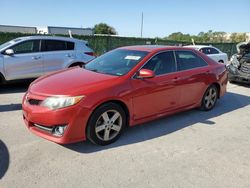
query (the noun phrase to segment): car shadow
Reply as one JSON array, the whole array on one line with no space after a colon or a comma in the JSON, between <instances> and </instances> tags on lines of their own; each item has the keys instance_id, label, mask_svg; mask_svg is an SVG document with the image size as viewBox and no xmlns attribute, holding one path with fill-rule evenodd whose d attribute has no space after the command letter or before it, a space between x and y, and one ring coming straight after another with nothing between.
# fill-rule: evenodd
<instances>
[{"instance_id":1,"label":"car shadow","mask_svg":"<svg viewBox=\"0 0 250 188\"><path fill-rule=\"evenodd\" d=\"M216 122L212 121L211 119L232 111L239 109L246 106L250 104L250 97L235 93L229 92L217 102L216 106L213 110L205 112L195 109L180 113L147 123L133 127L128 127L121 137L114 143L110 145L106 146L98 146L91 143L89 141L76 143L75 144L63 145L63 147L67 148L74 151L81 153L91 153L109 149L126 145L133 144L146 141L166 135L182 129L186 127L191 126L197 123L201 123L205 126L216 126Z\"/></svg>"},{"instance_id":2,"label":"car shadow","mask_svg":"<svg viewBox=\"0 0 250 188\"><path fill-rule=\"evenodd\" d=\"M0 112L4 112L13 111L21 110L22 108L22 104L9 104L5 105L0 105Z\"/></svg>"},{"instance_id":3,"label":"car shadow","mask_svg":"<svg viewBox=\"0 0 250 188\"><path fill-rule=\"evenodd\" d=\"M26 92L27 91L29 86L32 81L33 80L24 80L26 81L21 81L13 83L4 84L0 85L0 94L18 93Z\"/></svg>"},{"instance_id":4,"label":"car shadow","mask_svg":"<svg viewBox=\"0 0 250 188\"><path fill-rule=\"evenodd\" d=\"M243 87L250 88L250 84L237 82L231 82L231 84Z\"/></svg>"},{"instance_id":5,"label":"car shadow","mask_svg":"<svg viewBox=\"0 0 250 188\"><path fill-rule=\"evenodd\" d=\"M9 166L10 159L9 154L9 152L7 146L0 140L0 178L1 180L7 171Z\"/></svg>"}]
</instances>

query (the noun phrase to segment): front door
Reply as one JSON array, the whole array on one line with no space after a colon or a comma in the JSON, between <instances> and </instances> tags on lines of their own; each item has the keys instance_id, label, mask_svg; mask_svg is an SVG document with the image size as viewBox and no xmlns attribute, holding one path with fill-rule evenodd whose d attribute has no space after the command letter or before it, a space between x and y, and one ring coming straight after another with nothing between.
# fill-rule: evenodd
<instances>
[{"instance_id":1,"label":"front door","mask_svg":"<svg viewBox=\"0 0 250 188\"><path fill-rule=\"evenodd\" d=\"M159 115L166 112L174 109L178 106L179 92L178 87L176 84L176 65L173 51L169 51L165 52L162 52L156 55L149 60L142 68L145 69L149 69L155 72L155 78L143 79L132 78L131 82L133 89L133 99L134 119L137 120L143 118L149 117L157 114Z\"/></svg>"},{"instance_id":2,"label":"front door","mask_svg":"<svg viewBox=\"0 0 250 188\"><path fill-rule=\"evenodd\" d=\"M6 78L6 80L22 79L39 77L39 76L43 74L43 57L40 52L40 40L28 40L30 41L25 41L15 45L10 48L14 50L14 54L10 56L8 55L4 55L4 67Z\"/></svg>"}]
</instances>

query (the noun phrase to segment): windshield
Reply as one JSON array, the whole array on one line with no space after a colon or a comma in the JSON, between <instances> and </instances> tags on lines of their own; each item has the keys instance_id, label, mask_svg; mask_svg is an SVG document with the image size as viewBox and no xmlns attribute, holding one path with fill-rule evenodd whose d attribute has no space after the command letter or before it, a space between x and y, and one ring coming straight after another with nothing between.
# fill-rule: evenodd
<instances>
[{"instance_id":1,"label":"windshield","mask_svg":"<svg viewBox=\"0 0 250 188\"><path fill-rule=\"evenodd\" d=\"M20 40L22 39L18 38L7 42L0 45L0 50L6 47L15 43L19 41L22 41Z\"/></svg>"},{"instance_id":2,"label":"windshield","mask_svg":"<svg viewBox=\"0 0 250 188\"><path fill-rule=\"evenodd\" d=\"M0 50L12 44L11 42L7 42L0 45Z\"/></svg>"},{"instance_id":3,"label":"windshield","mask_svg":"<svg viewBox=\"0 0 250 188\"><path fill-rule=\"evenodd\" d=\"M118 49L109 52L93 60L87 64L85 65L85 69L101 73L114 75L121 76L126 74L127 73L141 61L148 53L149 52L142 51L128 50L122 49Z\"/></svg>"}]
</instances>

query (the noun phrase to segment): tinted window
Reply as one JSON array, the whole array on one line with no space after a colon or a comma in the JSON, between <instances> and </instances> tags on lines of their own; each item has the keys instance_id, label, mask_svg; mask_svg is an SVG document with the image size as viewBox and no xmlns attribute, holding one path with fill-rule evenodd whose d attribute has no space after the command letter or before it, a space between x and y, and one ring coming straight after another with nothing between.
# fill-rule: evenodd
<instances>
[{"instance_id":1,"label":"tinted window","mask_svg":"<svg viewBox=\"0 0 250 188\"><path fill-rule=\"evenodd\" d=\"M210 53L213 54L218 54L220 52L214 48L210 48Z\"/></svg>"},{"instance_id":2,"label":"tinted window","mask_svg":"<svg viewBox=\"0 0 250 188\"><path fill-rule=\"evenodd\" d=\"M93 60L85 65L85 69L101 73L115 75L119 76L123 75L127 73L139 63L139 62L149 53L144 51L128 50L122 49L118 49L109 52Z\"/></svg>"},{"instance_id":3,"label":"tinted window","mask_svg":"<svg viewBox=\"0 0 250 188\"><path fill-rule=\"evenodd\" d=\"M42 51L57 51L66 50L66 43L65 41L55 40L44 40L43 43Z\"/></svg>"},{"instance_id":4,"label":"tinted window","mask_svg":"<svg viewBox=\"0 0 250 188\"><path fill-rule=\"evenodd\" d=\"M199 51L205 54L210 54L210 52L209 48L201 48Z\"/></svg>"},{"instance_id":5,"label":"tinted window","mask_svg":"<svg viewBox=\"0 0 250 188\"><path fill-rule=\"evenodd\" d=\"M178 70L186 70L195 68L200 67L207 66L207 63L200 57L193 52L191 51L176 51L176 57L178 68Z\"/></svg>"},{"instance_id":6,"label":"tinted window","mask_svg":"<svg viewBox=\"0 0 250 188\"><path fill-rule=\"evenodd\" d=\"M28 53L39 52L39 47L40 41L38 40L31 40L23 42L22 42L12 47L12 50L13 48L15 54L16 54Z\"/></svg>"},{"instance_id":7,"label":"tinted window","mask_svg":"<svg viewBox=\"0 0 250 188\"><path fill-rule=\"evenodd\" d=\"M209 54L218 54L219 52L219 51L213 48L204 48L200 49L201 53L202 51L203 53L208 55Z\"/></svg>"},{"instance_id":8,"label":"tinted window","mask_svg":"<svg viewBox=\"0 0 250 188\"><path fill-rule=\"evenodd\" d=\"M168 51L170 52L163 52L157 55L156 55L146 63L143 67L143 69L149 69L153 71L154 71L155 75L159 75L168 73L177 71L176 70L176 66L174 54L172 51Z\"/></svg>"},{"instance_id":9,"label":"tinted window","mask_svg":"<svg viewBox=\"0 0 250 188\"><path fill-rule=\"evenodd\" d=\"M69 50L74 50L74 43L72 42L66 42L66 49Z\"/></svg>"}]
</instances>

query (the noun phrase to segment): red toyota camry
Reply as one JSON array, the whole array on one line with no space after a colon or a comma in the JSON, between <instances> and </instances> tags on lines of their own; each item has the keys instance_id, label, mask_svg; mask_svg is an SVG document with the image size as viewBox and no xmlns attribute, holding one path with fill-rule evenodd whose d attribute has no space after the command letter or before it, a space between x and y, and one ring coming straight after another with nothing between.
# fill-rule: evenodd
<instances>
[{"instance_id":1,"label":"red toyota camry","mask_svg":"<svg viewBox=\"0 0 250 188\"><path fill-rule=\"evenodd\" d=\"M23 118L30 131L44 138L60 144L64 144L82 141L88 139L96 144L103 145L109 144L117 140L126 126L133 126L139 124L164 116L190 109L200 107L204 110L210 110L215 106L217 99L224 95L226 88L228 78L225 66L214 61L205 55L192 49L179 47L147 46L130 46L116 49L105 54L86 64L84 68L73 68L61 71L41 77L33 82L29 88L23 99Z\"/></svg>"}]
</instances>

